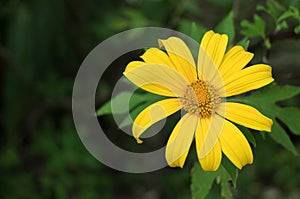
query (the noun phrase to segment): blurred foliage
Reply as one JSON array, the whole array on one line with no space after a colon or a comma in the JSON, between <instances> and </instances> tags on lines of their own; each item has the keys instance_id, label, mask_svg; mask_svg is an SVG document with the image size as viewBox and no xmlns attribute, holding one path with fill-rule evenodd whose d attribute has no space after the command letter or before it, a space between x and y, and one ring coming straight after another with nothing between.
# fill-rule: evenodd
<instances>
[{"instance_id":1,"label":"blurred foliage","mask_svg":"<svg viewBox=\"0 0 300 199\"><path fill-rule=\"evenodd\" d=\"M173 169L169 168L146 174L133 174L121 173L105 166L94 159L86 150L80 140L73 125L71 110L72 85L81 63L87 55L96 45L110 36L127 29L144 26L158 26L176 29L191 36L199 41L205 31L216 27L231 35L232 43L239 43L248 47L248 50L255 53L254 63L263 61L273 66L273 73L278 85L289 84L299 86L300 72L299 8L300 4L298 0L277 1L273 0L263 1L215 0L209 1L183 0L179 1L147 0L103 0L99 1L93 0L82 1L36 0L23 1L17 0L1 0L0 5L0 69L3 82L1 87L3 108L1 114L1 126L3 130L0 154L0 198L127 198L191 198L190 187L190 170L195 160L195 154L191 154L184 169ZM237 198L300 198L299 185L300 159L276 144L267 136L263 139L260 133L253 133L256 146L254 150L255 163L239 172L237 188L232 195ZM140 55L138 53L121 59L113 70L107 70L101 81L101 93L97 93L96 104L101 105L110 98L114 82L120 78L127 63ZM107 131L117 136L121 133L108 115L99 117L98 119ZM293 134L294 130L287 128L285 119L281 118L281 127L286 130L296 149L300 150L300 139ZM206 198L218 198L220 190L216 183L223 183L223 187L228 184L217 180L211 186L213 190ZM290 100L278 103L280 107L299 106L299 95ZM122 137L120 143L134 148L136 144L133 138ZM223 196L228 196L228 190L224 189ZM291 115L289 109L285 108L287 115ZM296 123L300 122L294 117Z\"/></svg>"}]
</instances>

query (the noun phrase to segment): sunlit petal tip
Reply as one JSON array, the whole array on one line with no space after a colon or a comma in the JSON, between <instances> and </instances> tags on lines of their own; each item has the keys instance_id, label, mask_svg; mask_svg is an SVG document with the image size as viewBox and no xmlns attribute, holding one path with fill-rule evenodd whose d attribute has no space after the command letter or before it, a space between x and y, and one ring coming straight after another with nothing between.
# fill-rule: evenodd
<instances>
[{"instance_id":1,"label":"sunlit petal tip","mask_svg":"<svg viewBox=\"0 0 300 199\"><path fill-rule=\"evenodd\" d=\"M269 118L267 118L268 120L267 126L268 126L266 130L264 131L268 132L272 132L271 131L273 124L273 120Z\"/></svg>"},{"instance_id":2,"label":"sunlit petal tip","mask_svg":"<svg viewBox=\"0 0 300 199\"><path fill-rule=\"evenodd\" d=\"M182 162L182 160L177 160L173 162L168 162L167 160L168 165L171 167L178 167L183 168L185 162L185 158Z\"/></svg>"},{"instance_id":3,"label":"sunlit petal tip","mask_svg":"<svg viewBox=\"0 0 300 199\"><path fill-rule=\"evenodd\" d=\"M210 30L206 32L203 37L204 38L208 36L212 36L213 34L217 34L212 30Z\"/></svg>"},{"instance_id":4,"label":"sunlit petal tip","mask_svg":"<svg viewBox=\"0 0 300 199\"><path fill-rule=\"evenodd\" d=\"M142 144L144 142L142 140L136 137L135 138L138 144Z\"/></svg>"},{"instance_id":5,"label":"sunlit petal tip","mask_svg":"<svg viewBox=\"0 0 300 199\"><path fill-rule=\"evenodd\" d=\"M206 171L210 172L217 171L220 165L221 164L209 164L201 163L204 161L200 160L199 159L200 163L200 164L203 170Z\"/></svg>"}]
</instances>

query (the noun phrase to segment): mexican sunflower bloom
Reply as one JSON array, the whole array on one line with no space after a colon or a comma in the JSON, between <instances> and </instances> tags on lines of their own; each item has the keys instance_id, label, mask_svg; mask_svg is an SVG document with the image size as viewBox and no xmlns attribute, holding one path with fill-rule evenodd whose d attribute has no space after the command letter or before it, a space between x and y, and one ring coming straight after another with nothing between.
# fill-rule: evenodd
<instances>
[{"instance_id":1,"label":"mexican sunflower bloom","mask_svg":"<svg viewBox=\"0 0 300 199\"><path fill-rule=\"evenodd\" d=\"M195 138L198 159L204 171L214 171L219 168L223 153L239 170L244 166L253 162L251 147L241 131L233 124L235 123L255 130L271 132L272 120L265 116L256 109L248 105L234 102L229 102L226 98L244 93L265 86L273 81L270 65L261 64L245 67L253 57L252 53L246 51L240 46L235 46L226 52L228 38L227 34L218 34L209 30L203 37L200 46L196 64L190 50L182 39L171 37L165 40L158 40L159 45L165 49L149 48L141 57L144 61L132 61L126 67L124 74L129 80L137 86L149 92L168 97L145 108L135 119L132 128L132 133L138 143L142 143L140 137L150 126L176 112L182 110L183 115L174 128L167 142L165 155L167 163L172 167L183 167L192 142Z\"/></svg>"}]
</instances>

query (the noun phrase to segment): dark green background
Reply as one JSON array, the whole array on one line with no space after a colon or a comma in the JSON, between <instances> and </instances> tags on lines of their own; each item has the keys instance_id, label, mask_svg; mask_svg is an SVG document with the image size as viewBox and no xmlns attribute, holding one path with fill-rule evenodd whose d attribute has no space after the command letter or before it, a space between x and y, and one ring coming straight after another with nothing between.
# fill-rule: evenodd
<instances>
[{"instance_id":1,"label":"dark green background","mask_svg":"<svg viewBox=\"0 0 300 199\"><path fill-rule=\"evenodd\" d=\"M190 170L195 159L195 148L192 149L184 169L176 169L166 168L155 172L143 174L129 174L110 169L93 158L84 147L77 134L72 120L71 99L73 82L81 63L91 50L103 40L121 31L137 27L152 26L171 28L189 34L192 21L208 29L214 28L233 8L235 15L236 34L235 43L242 38L240 23L243 19L252 19L253 14L257 13L267 21L272 20L264 13L254 11L257 4L265 1L241 1L219 0L207 1L183 0L179 1L147 0L129 0L125 1L111 0L89 0L85 1L75 0L30 0L26 1L10 0L0 0L0 42L1 100L2 108L0 121L2 134L0 144L0 198L6 199L21 198L70 198L74 199L113 198L154 198L191 198L190 189ZM300 160L270 139L262 140L261 136L255 135L257 139L257 146L254 150L255 161L253 165L245 167L239 174L237 190L233 191L235 198L281 198L300 199ZM271 50L267 51L259 39L252 39L248 50L255 53L254 63L261 62L264 55L273 67L273 74L278 84L300 85L300 44L299 37L292 34L292 28L273 37ZM114 81L119 79L127 63L136 58L141 52L139 51L117 61L113 66L113 70L108 70L101 82L104 86L97 95L96 104L100 106L110 98ZM132 138L118 137L119 131L109 116L98 118L112 138L122 146L135 148L139 147ZM300 138L290 135L297 148L300 149ZM299 7L299 1L287 1L285 6L294 5ZM298 104L295 98L285 104ZM163 138L162 145L167 141L168 133ZM213 190L217 193L219 188L215 186ZM210 198L219 198L212 194Z\"/></svg>"}]
</instances>

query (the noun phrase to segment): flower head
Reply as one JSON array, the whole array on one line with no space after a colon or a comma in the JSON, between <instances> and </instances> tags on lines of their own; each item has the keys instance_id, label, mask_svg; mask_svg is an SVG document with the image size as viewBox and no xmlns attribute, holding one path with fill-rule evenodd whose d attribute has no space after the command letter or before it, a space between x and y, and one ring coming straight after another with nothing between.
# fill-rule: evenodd
<instances>
[{"instance_id":1,"label":"flower head","mask_svg":"<svg viewBox=\"0 0 300 199\"><path fill-rule=\"evenodd\" d=\"M144 60L130 62L123 73L129 80L139 87L149 92L168 97L145 108L136 118L133 124L132 132L138 143L142 142L140 138L141 134L153 124L180 110L185 113L176 125L169 138L166 148L166 159L169 165L175 167L183 167L185 160L194 137L196 142L197 155L202 168L207 171L217 170L221 162L222 151L234 165L240 169L245 165L253 163L253 157L250 145L242 133L232 122L257 130L271 132L272 120L262 114L256 109L248 105L232 102L226 102L226 97L237 95L265 86L273 81L270 65L259 64L244 68L252 60L253 54L244 50L241 46L235 46L226 52L228 38L226 34L218 34L208 30L202 39L196 64L190 50L182 40L176 37L171 37L165 40L159 40L159 45L165 48L166 53L158 48L150 48L140 57Z\"/></svg>"}]
</instances>

